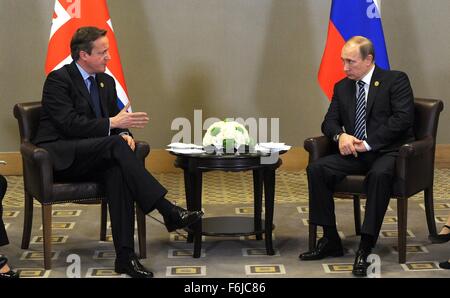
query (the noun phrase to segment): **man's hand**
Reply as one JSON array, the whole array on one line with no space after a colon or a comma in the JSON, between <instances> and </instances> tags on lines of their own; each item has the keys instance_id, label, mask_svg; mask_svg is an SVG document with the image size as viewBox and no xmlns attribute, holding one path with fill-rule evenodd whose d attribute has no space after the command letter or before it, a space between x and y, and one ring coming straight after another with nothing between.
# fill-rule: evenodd
<instances>
[{"instance_id":1,"label":"man's hand","mask_svg":"<svg viewBox=\"0 0 450 298\"><path fill-rule=\"evenodd\" d=\"M140 112L128 113L127 110L130 106L130 102L115 116L110 118L110 129L116 128L120 128L124 129L129 128L142 128L148 123L149 119L146 112Z\"/></svg>"},{"instance_id":2,"label":"man's hand","mask_svg":"<svg viewBox=\"0 0 450 298\"><path fill-rule=\"evenodd\" d=\"M354 145L359 143L357 142L362 142L353 136L345 133L342 133L339 138L339 148L340 154L345 156L351 154L357 157L357 151Z\"/></svg>"},{"instance_id":3,"label":"man's hand","mask_svg":"<svg viewBox=\"0 0 450 298\"><path fill-rule=\"evenodd\" d=\"M367 152L367 149L362 140L359 140L358 142L354 144L354 146L356 150L356 151L361 153L363 152Z\"/></svg>"},{"instance_id":4,"label":"man's hand","mask_svg":"<svg viewBox=\"0 0 450 298\"><path fill-rule=\"evenodd\" d=\"M134 140L131 136L126 134L123 134L121 135L128 144L133 151L135 150L135 142Z\"/></svg>"}]
</instances>

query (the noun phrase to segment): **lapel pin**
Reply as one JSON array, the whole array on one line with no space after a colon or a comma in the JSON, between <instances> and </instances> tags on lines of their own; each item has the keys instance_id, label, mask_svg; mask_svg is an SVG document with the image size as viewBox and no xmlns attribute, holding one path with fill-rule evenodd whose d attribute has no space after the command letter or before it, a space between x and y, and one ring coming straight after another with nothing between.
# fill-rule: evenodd
<instances>
[{"instance_id":1,"label":"lapel pin","mask_svg":"<svg viewBox=\"0 0 450 298\"><path fill-rule=\"evenodd\" d=\"M104 83L102 82L100 82L100 87L103 88L104 88Z\"/></svg>"},{"instance_id":2,"label":"lapel pin","mask_svg":"<svg viewBox=\"0 0 450 298\"><path fill-rule=\"evenodd\" d=\"M380 83L379 81L375 81L374 84L375 87L377 87L381 84Z\"/></svg>"}]
</instances>

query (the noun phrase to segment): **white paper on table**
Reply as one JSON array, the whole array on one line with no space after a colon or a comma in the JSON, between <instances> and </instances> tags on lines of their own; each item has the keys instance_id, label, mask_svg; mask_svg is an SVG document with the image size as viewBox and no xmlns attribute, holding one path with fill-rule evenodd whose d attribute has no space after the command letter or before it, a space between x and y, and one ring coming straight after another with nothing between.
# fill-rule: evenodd
<instances>
[{"instance_id":1,"label":"white paper on table","mask_svg":"<svg viewBox=\"0 0 450 298\"><path fill-rule=\"evenodd\" d=\"M166 146L178 149L203 149L203 147L195 144L177 143L172 143Z\"/></svg>"},{"instance_id":2,"label":"white paper on table","mask_svg":"<svg viewBox=\"0 0 450 298\"><path fill-rule=\"evenodd\" d=\"M258 151L265 153L273 152L286 151L290 150L291 148L291 146L287 145L284 144L286 143L261 143L255 145L255 150Z\"/></svg>"},{"instance_id":3,"label":"white paper on table","mask_svg":"<svg viewBox=\"0 0 450 298\"><path fill-rule=\"evenodd\" d=\"M277 149L282 148L287 145L284 144L286 143L277 143L273 142L269 142L267 143L259 143L257 144L261 146L262 147L263 147L271 149Z\"/></svg>"},{"instance_id":4,"label":"white paper on table","mask_svg":"<svg viewBox=\"0 0 450 298\"><path fill-rule=\"evenodd\" d=\"M165 150L180 154L197 154L204 153L205 151L201 149L189 148L170 148Z\"/></svg>"}]
</instances>

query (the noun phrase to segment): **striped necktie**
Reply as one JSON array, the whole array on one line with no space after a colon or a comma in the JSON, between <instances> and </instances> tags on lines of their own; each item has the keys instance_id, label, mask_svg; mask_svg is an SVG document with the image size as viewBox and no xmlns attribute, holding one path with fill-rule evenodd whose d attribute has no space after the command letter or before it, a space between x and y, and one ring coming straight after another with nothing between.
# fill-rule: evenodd
<instances>
[{"instance_id":1,"label":"striped necktie","mask_svg":"<svg viewBox=\"0 0 450 298\"><path fill-rule=\"evenodd\" d=\"M355 124L354 137L358 138L360 140L365 140L366 136L365 137L366 131L366 110L365 89L364 90L365 83L361 80L357 82L358 86L358 93L356 101L356 111Z\"/></svg>"}]
</instances>

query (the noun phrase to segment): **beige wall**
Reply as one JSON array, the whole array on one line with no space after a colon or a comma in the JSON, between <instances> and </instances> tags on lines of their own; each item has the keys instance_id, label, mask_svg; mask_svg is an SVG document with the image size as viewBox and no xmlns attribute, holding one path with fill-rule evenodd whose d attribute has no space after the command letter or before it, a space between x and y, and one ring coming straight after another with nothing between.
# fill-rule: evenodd
<instances>
[{"instance_id":1,"label":"beige wall","mask_svg":"<svg viewBox=\"0 0 450 298\"><path fill-rule=\"evenodd\" d=\"M169 127L175 117L193 118L194 109L203 109L203 119L210 117L280 117L281 140L300 147L305 137L320 134L320 124L328 104L317 83L316 77L326 37L331 0L108 0L110 13L115 30L130 97L134 100L134 110L148 111L152 121L146 129L135 131L137 138L149 141L154 148L163 148L175 133ZM410 76L416 96L442 98L447 105L450 92L450 37L450 6L447 0L397 0L382 2L383 23L392 68L405 70ZM18 151L17 125L12 115L13 103L40 98L44 76L43 71L54 0L0 0L0 120L2 131L0 152ZM440 124L438 143L450 143L450 136L446 129L450 123L449 113L444 109Z\"/></svg>"}]
</instances>

